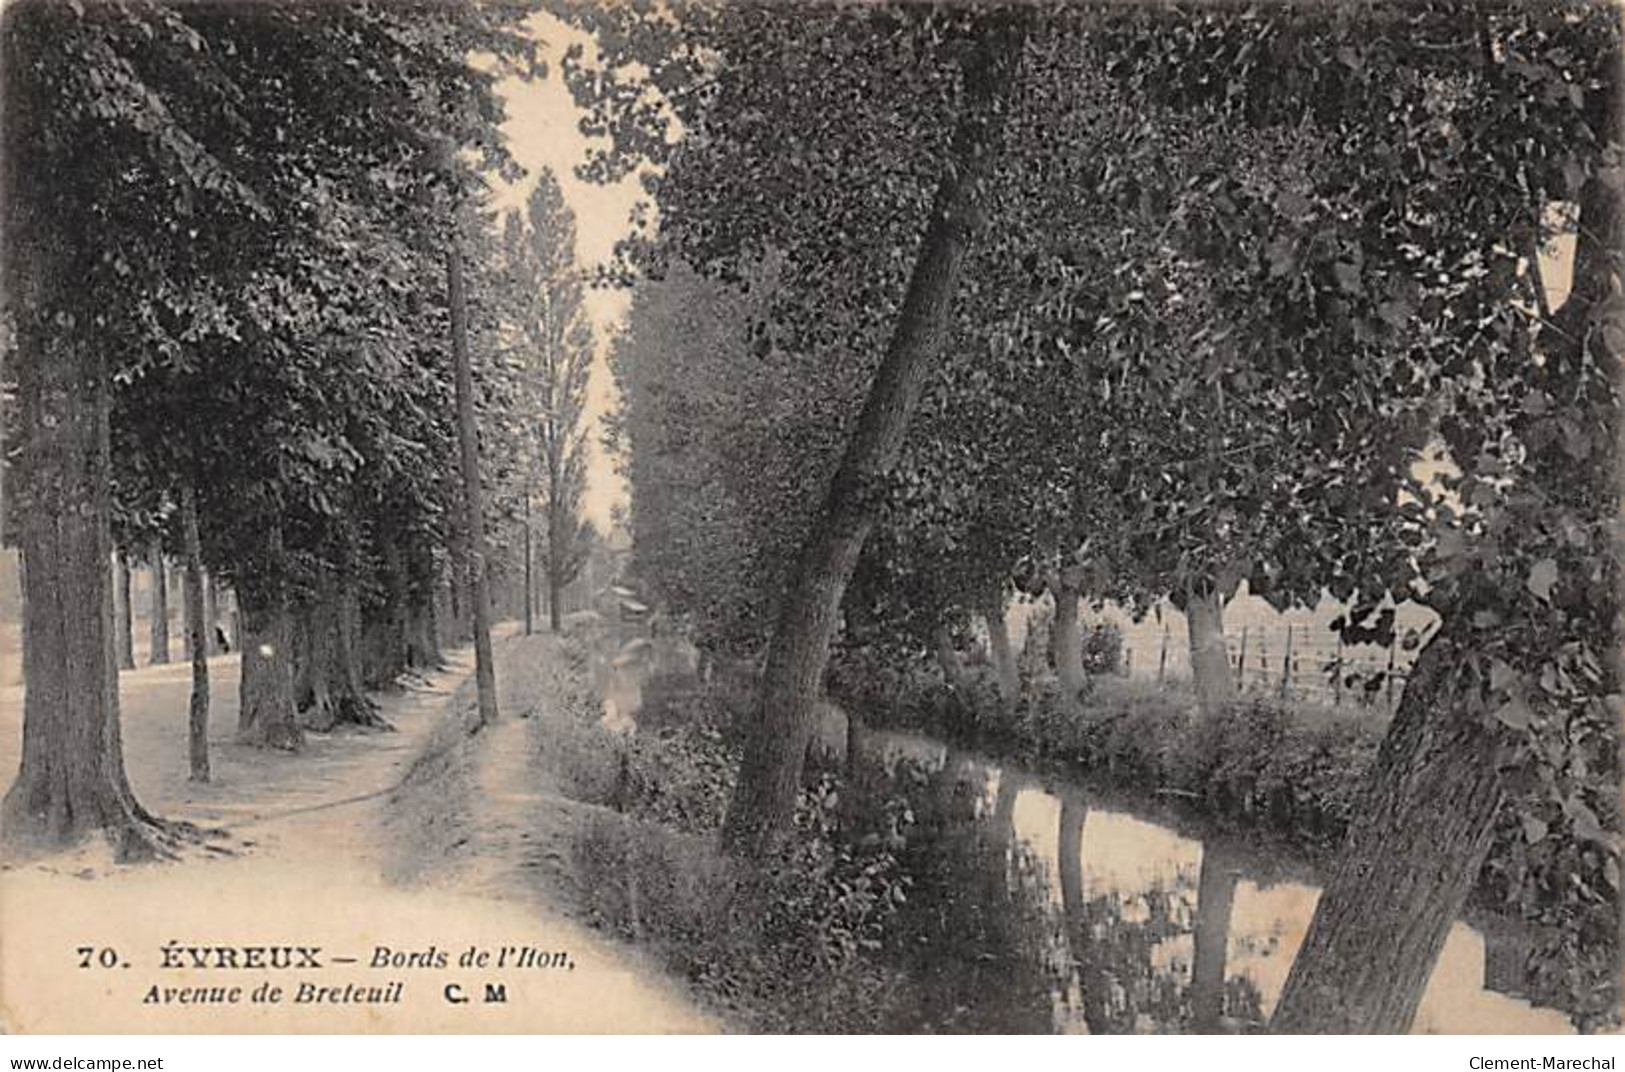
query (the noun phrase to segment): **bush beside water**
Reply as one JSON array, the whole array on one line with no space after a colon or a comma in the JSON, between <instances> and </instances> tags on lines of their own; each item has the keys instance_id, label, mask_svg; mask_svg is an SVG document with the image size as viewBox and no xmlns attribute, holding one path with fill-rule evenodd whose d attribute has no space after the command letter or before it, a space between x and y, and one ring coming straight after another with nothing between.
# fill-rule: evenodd
<instances>
[{"instance_id":1,"label":"bush beside water","mask_svg":"<svg viewBox=\"0 0 1625 1072\"><path fill-rule=\"evenodd\" d=\"M641 943L708 997L756 1030L854 1032L953 1027L922 1016L933 1000L897 943L918 944L910 889L929 895L943 849L955 841L924 816L942 810L920 786L883 789L895 797L875 807L846 806L875 786L841 780L850 773L813 769L799 803L794 837L766 866L740 867L718 851L718 835L732 791L740 746L734 730L755 699L752 678L723 673L703 688L690 678L653 676L645 683L637 733L623 738L604 729L581 672L565 683L568 715L540 744L568 795L595 805L576 829L574 855L582 906L594 923ZM853 666L849 659L833 669L831 689L871 725L927 730L969 740L982 747L1088 771L1093 778L1188 799L1204 813L1275 831L1313 853L1335 846L1357 809L1363 781L1387 727L1380 716L1258 698L1243 699L1212 718L1198 718L1189 695L1111 676L1096 679L1075 709L1060 703L1051 677L1030 678L1025 701L1007 710L985 677L956 692L929 670ZM1613 1008L1612 946L1607 938L1573 949L1569 928L1553 931L1562 948L1538 947L1532 959L1531 990L1572 1012L1581 1026L1600 1026ZM1554 870L1531 859L1513 829L1502 830L1475 894L1478 907L1541 924L1541 887ZM961 845L955 874L976 870Z\"/></svg>"},{"instance_id":2,"label":"bush beside water","mask_svg":"<svg viewBox=\"0 0 1625 1072\"><path fill-rule=\"evenodd\" d=\"M719 851L718 837L739 760L732 730L737 710L750 702L746 683L724 677L705 690L657 677L646 683L637 734L621 737L598 725L599 710L577 673L563 714L539 741L546 761L570 797L603 807L583 812L573 835L577 895L590 923L643 945L719 1007L755 1031L865 1032L883 1030L904 986L897 972L873 957L907 889L892 842L843 829L839 780L826 772L801 795L794 835L779 854L764 865L741 866Z\"/></svg>"}]
</instances>

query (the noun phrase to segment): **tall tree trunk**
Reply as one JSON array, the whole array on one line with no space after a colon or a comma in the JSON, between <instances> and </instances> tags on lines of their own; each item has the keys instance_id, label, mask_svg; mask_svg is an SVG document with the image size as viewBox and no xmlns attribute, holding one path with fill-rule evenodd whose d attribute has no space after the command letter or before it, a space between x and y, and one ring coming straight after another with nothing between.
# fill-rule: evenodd
<instances>
[{"instance_id":1,"label":"tall tree trunk","mask_svg":"<svg viewBox=\"0 0 1625 1072\"><path fill-rule=\"evenodd\" d=\"M377 706L366 694L362 679L359 645L360 600L352 561L347 559L340 572L337 598L327 608L326 627L331 640L324 669L337 722L386 729L394 729L379 713Z\"/></svg>"},{"instance_id":2,"label":"tall tree trunk","mask_svg":"<svg viewBox=\"0 0 1625 1072\"><path fill-rule=\"evenodd\" d=\"M297 751L303 745L303 736L297 721L291 653L292 626L285 599L279 595L260 604L245 599L242 610L240 707L238 737L242 743Z\"/></svg>"},{"instance_id":3,"label":"tall tree trunk","mask_svg":"<svg viewBox=\"0 0 1625 1072\"><path fill-rule=\"evenodd\" d=\"M1013 86L1023 38L1001 20L983 27L981 42L967 70L964 110L892 338L781 605L761 687L760 704L747 736L740 772L723 831L724 844L737 855L758 856L771 851L791 826L807 747L814 728L830 642L840 604L863 545L877 520L876 492L895 465L913 411L926 380L943 347L962 264L982 215L1005 100Z\"/></svg>"},{"instance_id":4,"label":"tall tree trunk","mask_svg":"<svg viewBox=\"0 0 1625 1072\"><path fill-rule=\"evenodd\" d=\"M24 294L18 306L18 410L22 448L13 506L23 563L23 654L25 689L20 769L0 808L0 829L9 848L25 853L68 846L96 832L108 836L119 860L149 858L162 852L154 837L155 822L136 801L126 777L122 750L113 613L108 384L104 357L33 309L46 305L37 294ZM21 243L6 256L37 258L34 286L51 296L50 251L29 249L33 243Z\"/></svg>"},{"instance_id":5,"label":"tall tree trunk","mask_svg":"<svg viewBox=\"0 0 1625 1072\"><path fill-rule=\"evenodd\" d=\"M189 663L193 656L192 635L186 618L187 592L188 581L185 566L183 549L181 557L177 564L177 569L171 572L172 586L176 591L172 592L172 597L177 597L181 608L181 635L184 660Z\"/></svg>"},{"instance_id":6,"label":"tall tree trunk","mask_svg":"<svg viewBox=\"0 0 1625 1072\"><path fill-rule=\"evenodd\" d=\"M1202 594L1192 594L1184 607L1187 618L1193 683L1199 710L1203 716L1211 716L1222 711L1236 696L1236 685L1225 644L1223 621L1224 596L1214 588Z\"/></svg>"},{"instance_id":7,"label":"tall tree trunk","mask_svg":"<svg viewBox=\"0 0 1625 1072\"><path fill-rule=\"evenodd\" d=\"M486 575L487 553L473 381L467 339L467 318L460 241L454 229L447 237L448 300L451 318L458 435L467 532L474 635L479 725L489 725L498 718L496 684L490 630L491 614Z\"/></svg>"},{"instance_id":8,"label":"tall tree trunk","mask_svg":"<svg viewBox=\"0 0 1625 1072\"><path fill-rule=\"evenodd\" d=\"M413 589L408 601L408 661L411 666L428 671L444 668L444 660L440 645L437 606L437 590L431 581L420 581Z\"/></svg>"},{"instance_id":9,"label":"tall tree trunk","mask_svg":"<svg viewBox=\"0 0 1625 1072\"><path fill-rule=\"evenodd\" d=\"M385 667L385 682L381 687L394 687L407 668L409 659L408 641L409 621L409 579L404 558L398 545L390 541L384 548L386 583L386 612L380 627L382 632L383 663Z\"/></svg>"},{"instance_id":10,"label":"tall tree trunk","mask_svg":"<svg viewBox=\"0 0 1625 1072\"><path fill-rule=\"evenodd\" d=\"M535 586L534 581L534 561L530 494L527 486L523 501L524 604L523 611L524 633L527 636L533 635L533 614Z\"/></svg>"},{"instance_id":11,"label":"tall tree trunk","mask_svg":"<svg viewBox=\"0 0 1625 1072\"><path fill-rule=\"evenodd\" d=\"M456 624L454 600L455 582L453 578L455 567L455 560L448 562L447 575L438 586L434 595L435 619L438 629L437 640L442 647L449 641L455 643Z\"/></svg>"},{"instance_id":12,"label":"tall tree trunk","mask_svg":"<svg viewBox=\"0 0 1625 1072\"><path fill-rule=\"evenodd\" d=\"M1075 707L1085 686L1085 677L1082 659L1082 644L1080 614L1080 597L1077 587L1059 581L1052 588L1055 604L1055 613L1052 636L1057 675L1063 703L1070 707Z\"/></svg>"},{"instance_id":13,"label":"tall tree trunk","mask_svg":"<svg viewBox=\"0 0 1625 1072\"><path fill-rule=\"evenodd\" d=\"M1498 811L1507 792L1502 766L1512 743L1498 725L1475 714L1468 701L1479 682L1464 685L1457 675L1476 658L1470 622L1476 608L1466 598L1451 610L1410 671L1397 711L1366 782L1365 794L1271 1020L1276 1033L1337 1032L1399 1033L1409 1028L1441 949L1489 850ZM1619 251L1625 244L1625 206L1617 183L1594 175L1581 190L1571 293L1553 317L1555 340L1542 333L1545 387L1585 419L1617 428L1617 353L1611 352L1597 319L1610 316L1620 287ZM1532 483L1550 496L1602 528L1618 520L1619 466L1599 465L1580 473L1560 443L1531 450ZM1586 99L1587 121L1601 145L1617 147L1625 104L1625 72L1617 49L1612 49ZM1618 692L1618 641L1598 645L1614 653L1601 688ZM1621 620L1617 602L1597 632Z\"/></svg>"},{"instance_id":14,"label":"tall tree trunk","mask_svg":"<svg viewBox=\"0 0 1625 1072\"><path fill-rule=\"evenodd\" d=\"M937 660L943 672L945 681L955 692L963 695L967 692L964 669L953 641L952 627L946 621L939 624L935 632L935 648Z\"/></svg>"},{"instance_id":15,"label":"tall tree trunk","mask_svg":"<svg viewBox=\"0 0 1625 1072\"><path fill-rule=\"evenodd\" d=\"M1469 711L1458 689L1457 672L1472 659L1469 650L1441 630L1415 662L1396 714L1367 779L1362 801L1273 1015L1270 1029L1277 1033L1402 1033L1408 1030L1438 956L1486 856L1505 791L1498 763L1501 739Z\"/></svg>"},{"instance_id":16,"label":"tall tree trunk","mask_svg":"<svg viewBox=\"0 0 1625 1072\"><path fill-rule=\"evenodd\" d=\"M294 693L292 635L280 519L270 522L266 534L265 574L251 586L246 580L239 588L241 671L238 741L250 745L295 751L303 747L303 735L298 722Z\"/></svg>"},{"instance_id":17,"label":"tall tree trunk","mask_svg":"<svg viewBox=\"0 0 1625 1072\"><path fill-rule=\"evenodd\" d=\"M382 601L370 603L361 613L361 657L365 667L363 675L367 687L383 691L395 690L409 663L409 611L408 602L409 582L403 557L398 546L387 537L379 536L383 588Z\"/></svg>"},{"instance_id":18,"label":"tall tree trunk","mask_svg":"<svg viewBox=\"0 0 1625 1072\"><path fill-rule=\"evenodd\" d=\"M563 593L565 586L562 576L562 569L555 562L556 552L554 542L550 540L548 552L549 562L547 571L549 596L548 607L550 631L556 634L561 631Z\"/></svg>"},{"instance_id":19,"label":"tall tree trunk","mask_svg":"<svg viewBox=\"0 0 1625 1072\"><path fill-rule=\"evenodd\" d=\"M294 701L302 726L324 732L333 726L325 681L319 672L325 631L317 620L322 610L319 602L308 602L290 611L289 620L291 633L290 644L293 655L292 673Z\"/></svg>"},{"instance_id":20,"label":"tall tree trunk","mask_svg":"<svg viewBox=\"0 0 1625 1072\"><path fill-rule=\"evenodd\" d=\"M163 665L169 663L169 608L167 571L161 545L155 541L149 552L149 562L151 585L150 630L150 644L149 665Z\"/></svg>"},{"instance_id":21,"label":"tall tree trunk","mask_svg":"<svg viewBox=\"0 0 1625 1072\"><path fill-rule=\"evenodd\" d=\"M1003 593L1001 592L988 599L984 608L983 615L989 636L989 643L999 697L1007 713L1013 710L1019 696L1019 677L1009 633L1007 614Z\"/></svg>"},{"instance_id":22,"label":"tall tree trunk","mask_svg":"<svg viewBox=\"0 0 1625 1072\"><path fill-rule=\"evenodd\" d=\"M181 486L181 518L183 533L184 573L184 611L192 673L188 728L190 781L209 782L211 777L208 738L210 703L210 685L208 665L208 632L206 618L201 544L194 489L189 482Z\"/></svg>"},{"instance_id":23,"label":"tall tree trunk","mask_svg":"<svg viewBox=\"0 0 1625 1072\"><path fill-rule=\"evenodd\" d=\"M1190 1002L1193 1030L1198 1033L1217 1033L1221 1030L1228 944L1234 897L1238 874L1234 859L1227 850L1212 840L1203 845L1198 885L1198 898L1194 930Z\"/></svg>"},{"instance_id":24,"label":"tall tree trunk","mask_svg":"<svg viewBox=\"0 0 1625 1072\"><path fill-rule=\"evenodd\" d=\"M204 615L207 651L210 656L221 654L221 648L217 631L219 624L218 583L213 576L205 572L204 577Z\"/></svg>"},{"instance_id":25,"label":"tall tree trunk","mask_svg":"<svg viewBox=\"0 0 1625 1072\"><path fill-rule=\"evenodd\" d=\"M351 570L340 569L333 583L306 613L303 630L307 647L305 677L297 689L304 727L326 733L341 725L389 729L391 725L379 715L376 705L365 694L358 657L354 608L358 599Z\"/></svg>"},{"instance_id":26,"label":"tall tree trunk","mask_svg":"<svg viewBox=\"0 0 1625 1072\"><path fill-rule=\"evenodd\" d=\"M447 592L449 611L448 618L454 643L462 643L468 640L466 606L466 572L464 568L466 557L454 550L447 585Z\"/></svg>"},{"instance_id":27,"label":"tall tree trunk","mask_svg":"<svg viewBox=\"0 0 1625 1072\"><path fill-rule=\"evenodd\" d=\"M135 670L133 638L132 572L125 552L121 550L117 554L117 599L118 613L116 621L117 634L118 666L121 670Z\"/></svg>"},{"instance_id":28,"label":"tall tree trunk","mask_svg":"<svg viewBox=\"0 0 1625 1072\"><path fill-rule=\"evenodd\" d=\"M989 845L994 852L1008 854L1015 844L1013 817L1015 806L1024 780L1011 764L1000 768L994 804L986 830ZM1001 875L1001 895L1008 893L1007 883L1003 883Z\"/></svg>"}]
</instances>

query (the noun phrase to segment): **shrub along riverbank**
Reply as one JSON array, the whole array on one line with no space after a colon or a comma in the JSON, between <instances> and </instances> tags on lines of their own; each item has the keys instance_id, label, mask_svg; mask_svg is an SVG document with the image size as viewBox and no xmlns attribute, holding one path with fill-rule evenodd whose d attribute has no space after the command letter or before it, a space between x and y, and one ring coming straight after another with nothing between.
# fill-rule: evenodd
<instances>
[{"instance_id":1,"label":"shrub along riverbank","mask_svg":"<svg viewBox=\"0 0 1625 1072\"><path fill-rule=\"evenodd\" d=\"M1108 675L1095 678L1076 706L1063 705L1052 683L1041 678L1013 705L1002 703L992 682L969 674L957 689L923 666L900 669L847 662L833 669L830 692L869 726L930 732L987 751L1052 765L1121 787L1182 797L1204 814L1270 830L1311 856L1323 856L1339 844L1360 803L1364 780L1387 730L1388 715L1371 709L1342 709L1257 697L1243 697L1215 715L1199 717L1192 697L1181 690ZM1619 944L1617 920L1606 910L1577 921L1563 917L1574 904L1564 895L1566 883L1618 883L1604 857L1569 839L1532 840L1519 815L1539 812L1549 787L1534 785L1524 790L1539 799L1529 808L1505 808L1470 902L1473 913L1512 918L1533 927L1537 935L1527 967L1527 990L1541 1002L1570 1010L1581 1029L1597 1029L1617 1019ZM1609 753L1595 757L1595 779L1619 768L1609 741ZM1603 822L1613 828L1619 786L1604 782L1605 798L1616 802Z\"/></svg>"},{"instance_id":2,"label":"shrub along riverbank","mask_svg":"<svg viewBox=\"0 0 1625 1072\"><path fill-rule=\"evenodd\" d=\"M570 798L596 807L581 809L572 830L570 895L586 922L648 949L728 1020L751 1031L856 1033L913 1029L898 1013L912 991L905 975L876 955L908 888L893 841L865 837L841 812L837 776L827 772L801 796L793 834L781 852L761 866L741 866L721 853L719 834L738 765L739 745L731 730L748 689L724 674L710 689L665 690L658 676L645 683L635 733L619 734L606 727L589 679L589 636L564 639L555 698L534 726L536 746L556 785Z\"/></svg>"},{"instance_id":3,"label":"shrub along riverbank","mask_svg":"<svg viewBox=\"0 0 1625 1072\"><path fill-rule=\"evenodd\" d=\"M1198 719L1189 694L1116 677L1098 678L1075 710L1065 710L1052 686L1040 686L1012 708L1001 703L992 685L974 679L961 689L950 688L927 672L865 670L839 675L833 689L844 707L875 728L908 729L940 735L988 751L1061 766L1127 787L1182 796L1206 813L1271 828L1309 852L1336 845L1357 806L1361 782L1387 728L1381 714L1296 706L1257 698L1242 700L1209 719Z\"/></svg>"},{"instance_id":4,"label":"shrub along riverbank","mask_svg":"<svg viewBox=\"0 0 1625 1072\"><path fill-rule=\"evenodd\" d=\"M985 1030L1047 1030L1054 956L1026 946L1046 928L1019 922L1045 911L1044 883L1020 878L1031 863L1000 822L978 820L979 792L955 785L952 770L870 770L862 764L814 765L800 801L793 837L765 867L739 867L717 848L739 758L736 730L752 709L755 679L743 669L721 667L705 686L688 674L645 676L634 734L609 729L589 679L589 636L565 639L551 710L533 725L534 745L558 789L583 804L571 828L571 893L586 920L648 949L731 1020L755 1030L862 1032L966 1029L973 1018ZM1064 712L1042 685L1013 710L1000 706L991 683L955 693L926 671L897 672L846 665L830 684L859 724L926 731L989 751L1087 774L1089 781L1172 795L1196 812L1275 833L1314 856L1334 847L1358 805L1362 779L1385 729L1380 716L1261 701L1240 702L1214 719L1198 720L1188 697L1110 677L1099 679L1078 711ZM1537 949L1527 991L1571 1012L1582 1027L1598 1026L1611 1002L1612 936L1594 945ZM1537 903L1557 862L1525 856L1492 858L1479 884L1476 913L1548 923L1523 903ZM1093 1013L1105 1029L1126 1028L1145 1013L1171 1030L1189 1030L1181 998L1162 1010L1144 993ZM1104 903L1088 907L1119 930L1129 924ZM1119 965L1122 978L1151 978L1145 965ZM1260 1026L1262 1020L1238 1007L1234 1024ZM943 1003L950 978L965 996Z\"/></svg>"},{"instance_id":5,"label":"shrub along riverbank","mask_svg":"<svg viewBox=\"0 0 1625 1072\"><path fill-rule=\"evenodd\" d=\"M754 1031L1027 1033L1083 1024L1097 1032L1193 1030L1191 981L1154 963L1154 950L1191 933L1194 919L1172 912L1169 890L1149 890L1138 914L1114 891L1085 896L1081 882L1071 884L1065 923L1057 919L1052 874L1013 834L1018 779L1004 779L989 810L984 771L859 754L859 761L813 764L788 842L767 861L742 866L721 853L719 834L739 757L738 727L755 697L751 675L722 669L707 686L683 675L645 678L635 734L611 733L587 684L587 656L580 639L570 638L559 651L568 668L531 729L550 786L589 806L572 810L568 895L587 922L647 949L730 1022ZM1240 981L1225 1000L1226 1019L1203 1030L1258 1030L1263 1023L1257 990Z\"/></svg>"}]
</instances>

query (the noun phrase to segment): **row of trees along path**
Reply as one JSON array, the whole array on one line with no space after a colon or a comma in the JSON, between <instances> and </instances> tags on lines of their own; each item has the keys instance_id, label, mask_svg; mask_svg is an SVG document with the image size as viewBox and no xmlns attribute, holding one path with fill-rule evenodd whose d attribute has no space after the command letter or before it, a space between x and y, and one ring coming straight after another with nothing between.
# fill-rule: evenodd
<instances>
[{"instance_id":1,"label":"row of trees along path","mask_svg":"<svg viewBox=\"0 0 1625 1072\"><path fill-rule=\"evenodd\" d=\"M239 742L300 752L307 732L346 724L387 728L368 692L439 665L442 637L473 639L482 725L498 718L490 636L492 566L523 575L531 606L530 559L545 554L554 617L591 534L580 518L585 374L591 346L578 287L539 292L536 265L555 276L573 259L574 224L551 176L538 176L527 211L499 220L491 207L492 184L524 177L503 146L498 79L545 76L522 5L463 12L340 5L315 11L113 4L33 6L6 22L5 278L18 451L7 470L8 532L24 562L26 696L20 771L4 800L5 838L14 849L34 852L105 832L123 860L168 855L189 833L149 813L131 793L121 750L117 667L132 665L130 563L139 557L153 569L153 653L168 653L166 560L185 572L185 626L192 666L190 768L193 781L208 781L209 660L220 591L229 590L240 630ZM540 550L530 547L532 501L548 519Z\"/></svg>"}]
</instances>

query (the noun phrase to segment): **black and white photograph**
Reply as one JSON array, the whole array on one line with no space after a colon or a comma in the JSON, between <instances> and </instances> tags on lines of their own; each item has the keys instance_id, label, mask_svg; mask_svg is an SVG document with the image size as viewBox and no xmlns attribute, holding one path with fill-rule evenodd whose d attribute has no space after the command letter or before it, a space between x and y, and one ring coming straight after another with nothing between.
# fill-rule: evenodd
<instances>
[{"instance_id":1,"label":"black and white photograph","mask_svg":"<svg viewBox=\"0 0 1625 1072\"><path fill-rule=\"evenodd\" d=\"M1622 436L1625 358L1625 8L1580 0L10 0L0 16L0 1051L22 1055L29 1035L1616 1035L1621 1028ZM1612 1051L1580 1038L1475 1049L1472 1068L1614 1068Z\"/></svg>"}]
</instances>

